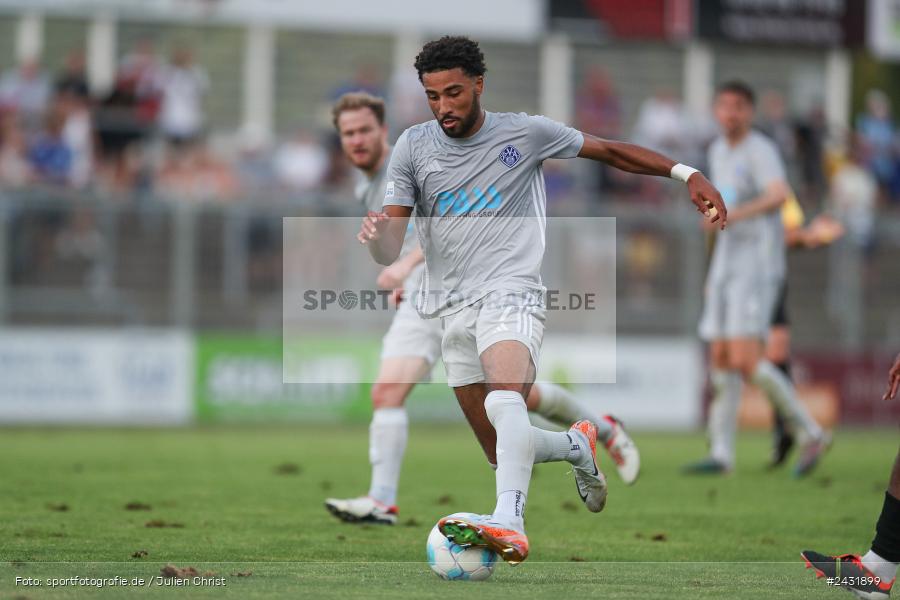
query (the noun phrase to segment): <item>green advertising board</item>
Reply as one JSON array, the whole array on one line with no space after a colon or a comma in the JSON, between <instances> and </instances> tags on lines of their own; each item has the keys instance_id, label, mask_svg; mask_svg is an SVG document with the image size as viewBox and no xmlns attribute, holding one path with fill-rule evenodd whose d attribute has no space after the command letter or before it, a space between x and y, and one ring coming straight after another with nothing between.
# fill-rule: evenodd
<instances>
[{"instance_id":1,"label":"green advertising board","mask_svg":"<svg viewBox=\"0 0 900 600\"><path fill-rule=\"evenodd\" d=\"M196 367L194 389L197 421L201 423L264 423L348 421L366 422L371 416L370 389L379 365L381 339L377 336L345 338L307 338L302 348L289 348L296 380L307 383L284 383L282 338L273 336L199 334L196 339ZM406 405L412 419L422 421L461 420L461 414L451 390L443 382L443 370L438 366L433 383L417 385ZM334 368L338 364L350 377L322 377L321 369ZM296 377L296 373L311 375L307 379Z\"/></svg>"}]
</instances>

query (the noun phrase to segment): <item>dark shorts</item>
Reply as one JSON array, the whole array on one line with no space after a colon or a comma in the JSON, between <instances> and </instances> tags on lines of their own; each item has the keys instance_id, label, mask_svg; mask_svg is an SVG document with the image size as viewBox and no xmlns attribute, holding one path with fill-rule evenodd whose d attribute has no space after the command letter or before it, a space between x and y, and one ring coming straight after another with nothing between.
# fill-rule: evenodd
<instances>
[{"instance_id":1,"label":"dark shorts","mask_svg":"<svg viewBox=\"0 0 900 600\"><path fill-rule=\"evenodd\" d=\"M773 312L772 326L775 327L779 326L786 327L790 326L787 310L787 284L785 280L782 284L778 293L774 313Z\"/></svg>"}]
</instances>

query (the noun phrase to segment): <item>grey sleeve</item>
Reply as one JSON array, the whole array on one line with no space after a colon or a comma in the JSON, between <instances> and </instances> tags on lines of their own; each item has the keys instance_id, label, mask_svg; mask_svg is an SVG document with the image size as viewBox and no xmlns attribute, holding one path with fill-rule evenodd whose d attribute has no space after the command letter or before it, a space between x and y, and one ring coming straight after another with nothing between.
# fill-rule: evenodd
<instances>
[{"instance_id":1,"label":"grey sleeve","mask_svg":"<svg viewBox=\"0 0 900 600\"><path fill-rule=\"evenodd\" d=\"M409 150L408 131L405 131L398 139L394 147L386 173L383 206L394 205L413 207L419 195L419 191Z\"/></svg>"},{"instance_id":2,"label":"grey sleeve","mask_svg":"<svg viewBox=\"0 0 900 600\"><path fill-rule=\"evenodd\" d=\"M786 181L785 169L778 151L774 144L767 140L760 142L755 149L752 162L752 177L760 193L764 191L768 185L776 181Z\"/></svg>"},{"instance_id":3,"label":"grey sleeve","mask_svg":"<svg viewBox=\"0 0 900 600\"><path fill-rule=\"evenodd\" d=\"M541 162L549 158L573 158L577 156L584 143L584 137L580 131L543 116L528 116L529 136Z\"/></svg>"}]
</instances>

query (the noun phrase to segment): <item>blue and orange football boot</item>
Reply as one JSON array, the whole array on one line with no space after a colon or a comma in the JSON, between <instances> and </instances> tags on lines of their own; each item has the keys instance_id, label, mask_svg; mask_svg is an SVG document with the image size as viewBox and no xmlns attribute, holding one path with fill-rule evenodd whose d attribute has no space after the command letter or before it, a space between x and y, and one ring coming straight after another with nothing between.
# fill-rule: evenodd
<instances>
[{"instance_id":1,"label":"blue and orange football boot","mask_svg":"<svg viewBox=\"0 0 900 600\"><path fill-rule=\"evenodd\" d=\"M583 464L572 466L579 496L590 512L601 512L605 506L608 492L607 484L604 474L599 470L596 459L596 438L597 428L593 423L587 420L579 420L569 428L569 434L581 444L585 444L584 448L590 450L590 456L586 455Z\"/></svg>"}]
</instances>

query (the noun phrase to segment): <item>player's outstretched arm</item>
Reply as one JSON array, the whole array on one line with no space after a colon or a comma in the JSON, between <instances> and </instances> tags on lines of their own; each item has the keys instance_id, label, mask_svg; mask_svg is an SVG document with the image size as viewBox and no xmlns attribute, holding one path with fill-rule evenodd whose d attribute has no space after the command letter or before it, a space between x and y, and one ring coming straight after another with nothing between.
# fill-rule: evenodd
<instances>
[{"instance_id":1,"label":"player's outstretched arm","mask_svg":"<svg viewBox=\"0 0 900 600\"><path fill-rule=\"evenodd\" d=\"M378 276L376 283L380 288L387 289L393 289L402 287L404 282L415 268L417 266L424 261L424 255L420 247L417 245L405 255L390 265L384 268Z\"/></svg>"},{"instance_id":2,"label":"player's outstretched arm","mask_svg":"<svg viewBox=\"0 0 900 600\"><path fill-rule=\"evenodd\" d=\"M900 354L898 354L889 372L888 388L883 397L883 400L890 400L895 398L899 387L900 389Z\"/></svg>"},{"instance_id":3,"label":"player's outstretched arm","mask_svg":"<svg viewBox=\"0 0 900 600\"><path fill-rule=\"evenodd\" d=\"M357 235L357 240L361 243L368 246L371 255L378 264L389 265L396 261L401 251L412 208L396 205L389 205L384 207L382 214L370 211L363 220L360 231Z\"/></svg>"},{"instance_id":4,"label":"player's outstretched arm","mask_svg":"<svg viewBox=\"0 0 900 600\"><path fill-rule=\"evenodd\" d=\"M727 220L727 211L721 196L718 191L706 178L702 173L685 165L677 164L671 159L644 147L624 142L603 139L583 133L584 143L578 156L602 162L619 169L632 173L676 178L686 182L691 198L697 209L713 222L718 222L723 230Z\"/></svg>"},{"instance_id":5,"label":"player's outstretched arm","mask_svg":"<svg viewBox=\"0 0 900 600\"><path fill-rule=\"evenodd\" d=\"M791 193L790 188L786 181L780 179L776 179L768 184L762 194L744 203L736 208L732 212L732 221L737 221L752 218L767 213L779 210Z\"/></svg>"}]
</instances>

